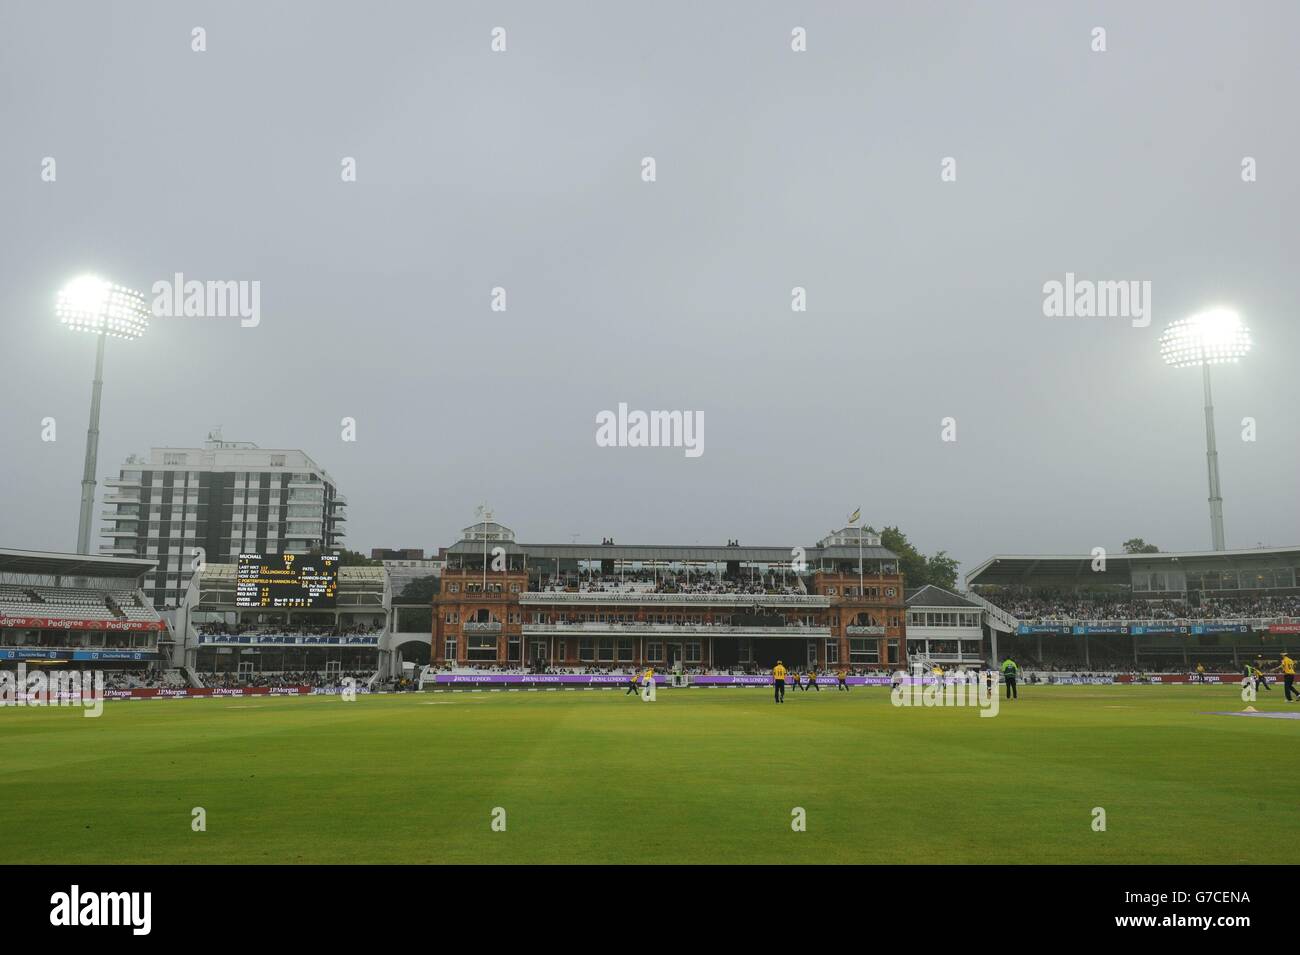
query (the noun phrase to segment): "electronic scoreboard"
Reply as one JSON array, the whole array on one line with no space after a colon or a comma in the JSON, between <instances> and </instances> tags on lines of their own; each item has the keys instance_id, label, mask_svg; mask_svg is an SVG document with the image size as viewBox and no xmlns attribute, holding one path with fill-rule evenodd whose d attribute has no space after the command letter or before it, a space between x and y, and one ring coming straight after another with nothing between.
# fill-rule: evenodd
<instances>
[{"instance_id":1,"label":"electronic scoreboard","mask_svg":"<svg viewBox=\"0 0 1300 955\"><path fill-rule=\"evenodd\" d=\"M236 606L243 608L334 608L336 604L339 555L309 555L284 553L276 555L239 554L236 587Z\"/></svg>"}]
</instances>

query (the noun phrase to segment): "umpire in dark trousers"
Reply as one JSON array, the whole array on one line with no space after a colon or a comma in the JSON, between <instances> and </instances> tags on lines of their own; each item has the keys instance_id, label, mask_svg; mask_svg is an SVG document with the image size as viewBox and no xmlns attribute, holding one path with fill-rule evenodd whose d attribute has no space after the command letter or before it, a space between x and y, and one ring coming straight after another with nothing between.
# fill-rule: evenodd
<instances>
[{"instance_id":1,"label":"umpire in dark trousers","mask_svg":"<svg viewBox=\"0 0 1300 955\"><path fill-rule=\"evenodd\" d=\"M1006 698L1010 699L1014 698L1018 700L1017 680L1020 669L1013 659L1009 657L1003 663L1001 668L1004 681L1006 685Z\"/></svg>"}]
</instances>

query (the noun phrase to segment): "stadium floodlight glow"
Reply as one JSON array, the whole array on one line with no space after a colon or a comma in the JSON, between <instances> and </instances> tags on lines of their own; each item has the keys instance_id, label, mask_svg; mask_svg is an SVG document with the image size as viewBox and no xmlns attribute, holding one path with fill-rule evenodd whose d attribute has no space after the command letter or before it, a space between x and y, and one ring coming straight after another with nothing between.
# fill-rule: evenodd
<instances>
[{"instance_id":1,"label":"stadium floodlight glow","mask_svg":"<svg viewBox=\"0 0 1300 955\"><path fill-rule=\"evenodd\" d=\"M148 328L150 313L144 297L140 292L110 283L92 275L85 275L74 279L59 292L56 302L56 315L63 324L72 329L132 340L141 337Z\"/></svg>"},{"instance_id":2,"label":"stadium floodlight glow","mask_svg":"<svg viewBox=\"0 0 1300 955\"><path fill-rule=\"evenodd\" d=\"M1202 367L1203 380L1211 531L1213 550L1225 550L1221 494L1213 416L1210 365L1237 362L1251 351L1252 343L1249 330L1236 312L1225 308L1214 308L1174 322L1166 327L1159 340L1162 358L1166 364L1175 367Z\"/></svg>"},{"instance_id":3,"label":"stadium floodlight glow","mask_svg":"<svg viewBox=\"0 0 1300 955\"><path fill-rule=\"evenodd\" d=\"M131 340L140 338L148 328L150 312L142 293L107 281L92 275L82 275L70 281L56 296L55 315L68 328L97 335L97 351L83 473L77 552L89 555L90 533L95 492L105 341L110 337Z\"/></svg>"},{"instance_id":4,"label":"stadium floodlight glow","mask_svg":"<svg viewBox=\"0 0 1300 955\"><path fill-rule=\"evenodd\" d=\"M1249 330L1234 311L1226 309L1213 309L1187 318L1178 320L1167 326L1160 338L1161 355L1166 364L1176 367L1188 367L1235 362L1249 353L1252 343Z\"/></svg>"}]
</instances>

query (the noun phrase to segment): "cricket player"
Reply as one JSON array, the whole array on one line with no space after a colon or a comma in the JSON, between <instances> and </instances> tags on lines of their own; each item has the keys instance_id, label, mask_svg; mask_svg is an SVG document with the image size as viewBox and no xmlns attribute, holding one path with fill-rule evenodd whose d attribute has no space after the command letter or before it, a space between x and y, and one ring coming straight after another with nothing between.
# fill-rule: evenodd
<instances>
[{"instance_id":1,"label":"cricket player","mask_svg":"<svg viewBox=\"0 0 1300 955\"><path fill-rule=\"evenodd\" d=\"M1271 686L1268 681L1267 676L1264 670L1265 662L1262 656L1257 656L1253 669L1256 690L1262 687L1271 691Z\"/></svg>"},{"instance_id":2,"label":"cricket player","mask_svg":"<svg viewBox=\"0 0 1300 955\"><path fill-rule=\"evenodd\" d=\"M1013 659L1009 657L1004 661L1001 668L1003 677L1006 684L1006 699L1018 698L1017 680L1020 669Z\"/></svg>"},{"instance_id":3,"label":"cricket player","mask_svg":"<svg viewBox=\"0 0 1300 955\"><path fill-rule=\"evenodd\" d=\"M656 685L654 679L654 672L653 667L646 670L643 680L642 699L646 701L656 701Z\"/></svg>"},{"instance_id":4,"label":"cricket player","mask_svg":"<svg viewBox=\"0 0 1300 955\"><path fill-rule=\"evenodd\" d=\"M847 670L843 668L838 673L838 689L842 691L849 691L849 688L847 684Z\"/></svg>"},{"instance_id":5,"label":"cricket player","mask_svg":"<svg viewBox=\"0 0 1300 955\"><path fill-rule=\"evenodd\" d=\"M774 681L774 701L779 704L784 702L785 685L786 669L779 659L776 665L773 669L772 673Z\"/></svg>"},{"instance_id":6,"label":"cricket player","mask_svg":"<svg viewBox=\"0 0 1300 955\"><path fill-rule=\"evenodd\" d=\"M1271 687L1264 681L1262 671L1248 662L1244 664L1244 678L1243 683L1252 685L1256 693L1261 687L1271 690Z\"/></svg>"},{"instance_id":7,"label":"cricket player","mask_svg":"<svg viewBox=\"0 0 1300 955\"><path fill-rule=\"evenodd\" d=\"M1285 701L1292 702L1294 697L1295 701L1300 701L1300 691L1296 690L1294 684L1296 669L1296 664L1287 651L1283 651L1279 664L1279 668L1283 676Z\"/></svg>"},{"instance_id":8,"label":"cricket player","mask_svg":"<svg viewBox=\"0 0 1300 955\"><path fill-rule=\"evenodd\" d=\"M821 691L817 683L817 672L814 666L805 682L804 690L806 691L810 685L819 692Z\"/></svg>"},{"instance_id":9,"label":"cricket player","mask_svg":"<svg viewBox=\"0 0 1300 955\"><path fill-rule=\"evenodd\" d=\"M640 674L634 670L630 675L628 679L628 688L625 696L630 694L639 693L639 682Z\"/></svg>"}]
</instances>

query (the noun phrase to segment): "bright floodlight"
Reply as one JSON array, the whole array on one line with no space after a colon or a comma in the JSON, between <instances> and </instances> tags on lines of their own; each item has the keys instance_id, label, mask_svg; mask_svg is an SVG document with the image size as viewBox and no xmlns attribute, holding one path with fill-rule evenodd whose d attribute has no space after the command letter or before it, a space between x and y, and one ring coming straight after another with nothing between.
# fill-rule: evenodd
<instances>
[{"instance_id":1,"label":"bright floodlight","mask_svg":"<svg viewBox=\"0 0 1300 955\"><path fill-rule=\"evenodd\" d=\"M140 338L148 327L150 311L142 293L106 281L95 276L88 275L76 278L59 292L56 301L56 314L60 321L69 328L128 340Z\"/></svg>"},{"instance_id":2,"label":"bright floodlight","mask_svg":"<svg viewBox=\"0 0 1300 955\"><path fill-rule=\"evenodd\" d=\"M97 458L105 344L107 337L131 340L140 338L148 327L150 312L142 293L111 283L92 275L83 275L69 282L56 296L56 315L67 328L94 333L97 339L95 373L92 387L90 415L83 471L81 503L78 527L78 554L89 554L90 529L95 495Z\"/></svg>"},{"instance_id":3,"label":"bright floodlight","mask_svg":"<svg viewBox=\"0 0 1300 955\"><path fill-rule=\"evenodd\" d=\"M1252 343L1249 330L1234 311L1226 309L1213 309L1172 323L1166 327L1159 340L1162 359L1171 366L1186 367L1236 362L1250 351Z\"/></svg>"},{"instance_id":4,"label":"bright floodlight","mask_svg":"<svg viewBox=\"0 0 1300 955\"><path fill-rule=\"evenodd\" d=\"M1220 551L1226 549L1214 419L1210 366L1225 363L1235 363L1250 351L1252 344L1249 331L1235 311L1223 308L1215 308L1173 322L1166 327L1159 340L1162 358L1166 364L1175 367L1202 367L1211 535L1213 550Z\"/></svg>"}]
</instances>

